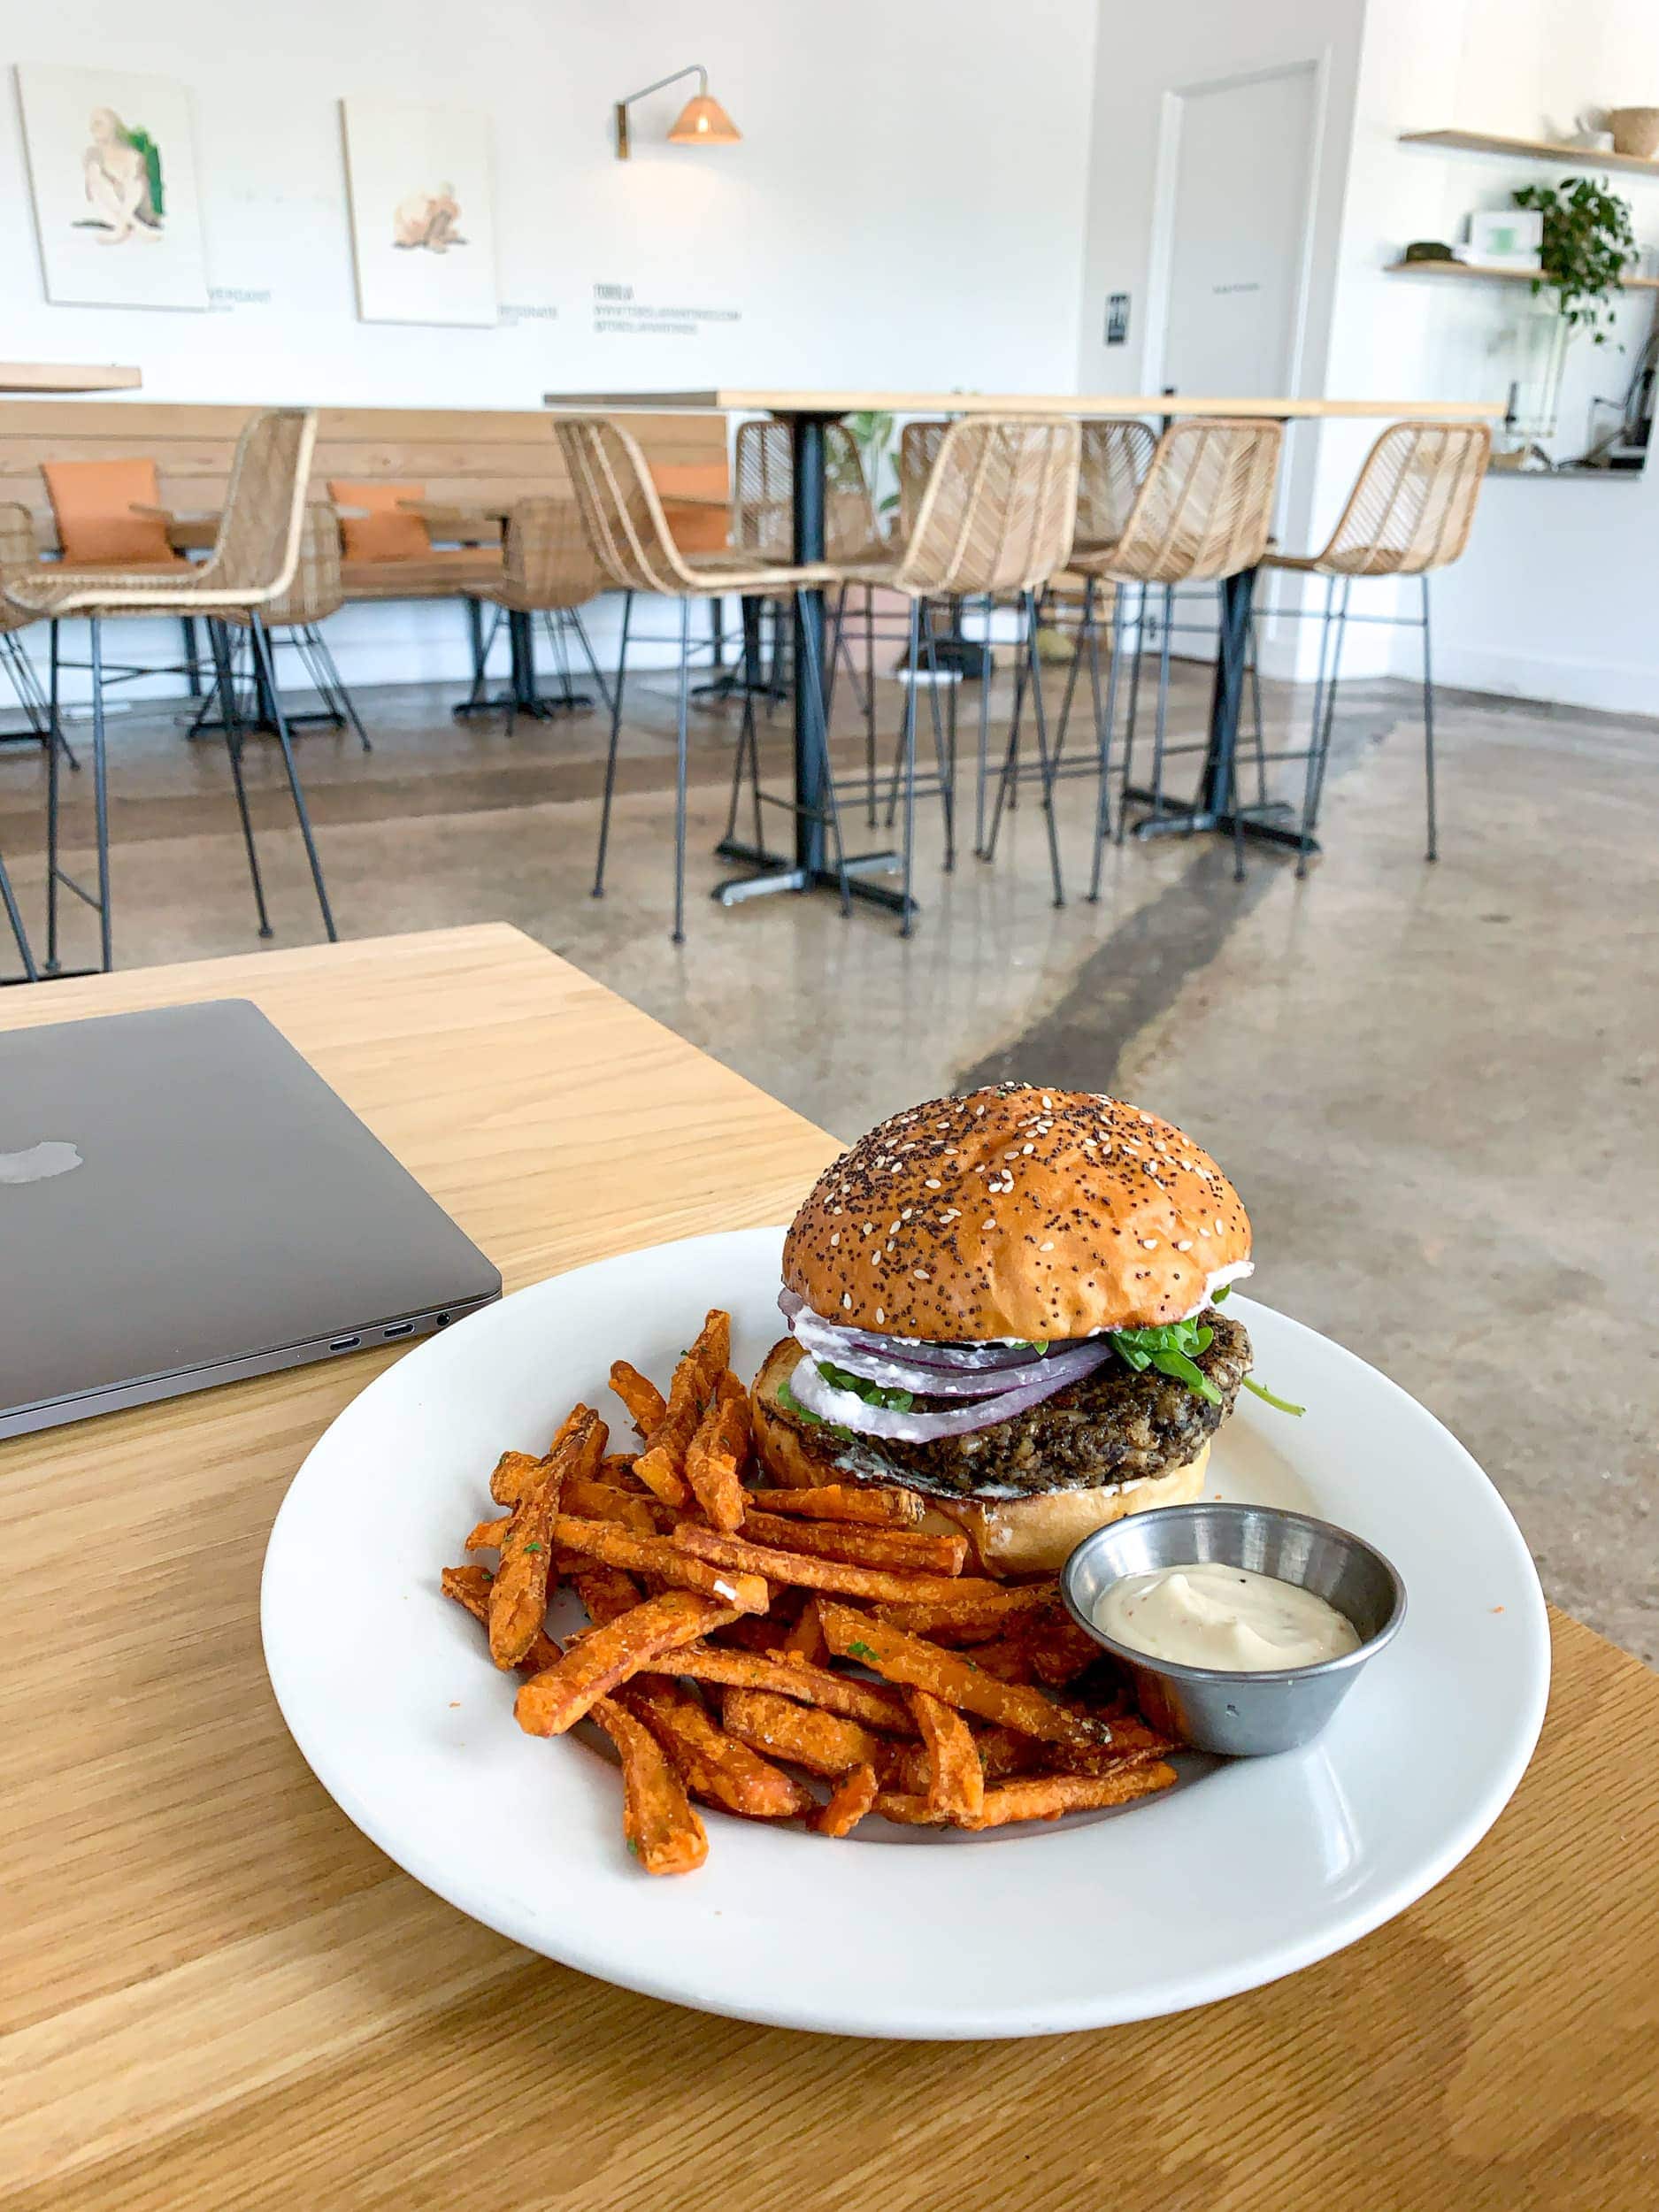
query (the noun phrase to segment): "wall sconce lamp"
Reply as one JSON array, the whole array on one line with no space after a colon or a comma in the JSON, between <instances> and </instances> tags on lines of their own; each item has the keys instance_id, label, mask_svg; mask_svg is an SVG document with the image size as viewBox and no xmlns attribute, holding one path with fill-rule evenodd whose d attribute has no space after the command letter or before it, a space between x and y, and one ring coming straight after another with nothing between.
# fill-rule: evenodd
<instances>
[{"instance_id":1,"label":"wall sconce lamp","mask_svg":"<svg viewBox=\"0 0 1659 2212\"><path fill-rule=\"evenodd\" d=\"M665 77L615 104L618 159L630 158L630 141L627 111L629 107L651 94L694 74L698 80L698 92L687 103L666 134L669 143L728 145L741 142L741 134L724 108L709 96L707 69L695 64Z\"/></svg>"}]
</instances>

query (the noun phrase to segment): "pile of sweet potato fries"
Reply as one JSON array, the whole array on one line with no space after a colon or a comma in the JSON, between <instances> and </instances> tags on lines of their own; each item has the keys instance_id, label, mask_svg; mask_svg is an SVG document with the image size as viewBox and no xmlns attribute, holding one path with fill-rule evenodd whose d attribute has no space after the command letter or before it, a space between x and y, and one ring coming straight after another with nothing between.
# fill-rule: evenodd
<instances>
[{"instance_id":1,"label":"pile of sweet potato fries","mask_svg":"<svg viewBox=\"0 0 1659 2212\"><path fill-rule=\"evenodd\" d=\"M787 1491L750 1487L749 1397L729 1365L730 1317L714 1310L674 1371L667 1398L625 1360L610 1375L640 1440L638 1450L610 1454L608 1424L585 1404L573 1409L544 1455L504 1452L488 1482L500 1513L473 1528L465 1548L498 1554L495 1573L473 1563L444 1570L442 1589L484 1624L495 1666L521 1675L514 1713L526 1732L554 1737L588 1719L610 1736L622 1765L625 1839L649 1873L688 1872L704 1861L708 1839L692 1799L751 1818L804 1821L819 1833L844 1837L870 1812L898 1823L978 1830L1120 1803L1172 1784L1168 1744L1136 1716L1095 1645L1065 1615L1054 1578L1014 1585L966 1576L967 1540L922 1530L923 1502L909 1491L858 1485ZM545 1627L549 1601L562 1581L574 1589L591 1624L560 1647Z\"/></svg>"}]
</instances>

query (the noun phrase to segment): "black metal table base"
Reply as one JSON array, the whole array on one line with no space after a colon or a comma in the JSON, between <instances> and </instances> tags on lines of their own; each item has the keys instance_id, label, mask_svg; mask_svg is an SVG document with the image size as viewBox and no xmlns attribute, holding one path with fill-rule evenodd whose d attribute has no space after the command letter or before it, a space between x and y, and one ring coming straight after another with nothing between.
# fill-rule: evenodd
<instances>
[{"instance_id":1,"label":"black metal table base","mask_svg":"<svg viewBox=\"0 0 1659 2212\"><path fill-rule=\"evenodd\" d=\"M785 857L733 839L723 841L715 849L720 857L746 864L757 872L727 879L716 886L710 895L721 905L731 906L750 899L781 893L820 889L841 890L841 874L833 867L796 865ZM847 856L845 866L851 896L903 916L906 904L902 894L869 878L900 872L903 862L897 852L881 851ZM921 910L913 897L909 905L912 916Z\"/></svg>"},{"instance_id":2,"label":"black metal table base","mask_svg":"<svg viewBox=\"0 0 1659 2212\"><path fill-rule=\"evenodd\" d=\"M1203 832L1219 832L1231 837L1235 826L1232 811L1172 804L1165 796L1162 801L1149 789L1131 787L1123 793L1123 803L1143 805L1154 810L1148 818L1135 824L1131 833L1140 841L1194 834ZM1302 850L1302 840L1299 829L1260 818L1266 813L1293 814L1295 810L1289 802L1273 801L1239 809L1237 827L1244 837L1292 850ZM1316 839L1306 848L1311 856L1321 850Z\"/></svg>"},{"instance_id":3,"label":"black metal table base","mask_svg":"<svg viewBox=\"0 0 1659 2212\"><path fill-rule=\"evenodd\" d=\"M591 693L572 690L569 695L551 698L518 696L508 690L489 697L458 703L451 709L453 718L465 719L473 716L507 711L542 721L550 721L561 714L591 708L595 703Z\"/></svg>"}]
</instances>

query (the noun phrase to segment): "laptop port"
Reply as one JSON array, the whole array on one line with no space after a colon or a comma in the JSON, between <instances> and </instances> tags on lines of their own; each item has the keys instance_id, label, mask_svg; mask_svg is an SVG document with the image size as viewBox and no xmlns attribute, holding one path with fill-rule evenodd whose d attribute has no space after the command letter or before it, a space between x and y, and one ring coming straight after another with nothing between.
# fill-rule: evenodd
<instances>
[{"instance_id":1,"label":"laptop port","mask_svg":"<svg viewBox=\"0 0 1659 2212\"><path fill-rule=\"evenodd\" d=\"M331 1340L329 1348L332 1352L341 1352L357 1348L361 1340L360 1335L351 1334Z\"/></svg>"},{"instance_id":2,"label":"laptop port","mask_svg":"<svg viewBox=\"0 0 1659 2212\"><path fill-rule=\"evenodd\" d=\"M412 1333L415 1325L412 1319L386 1327L382 1332L383 1340L388 1340L406 1336Z\"/></svg>"}]
</instances>

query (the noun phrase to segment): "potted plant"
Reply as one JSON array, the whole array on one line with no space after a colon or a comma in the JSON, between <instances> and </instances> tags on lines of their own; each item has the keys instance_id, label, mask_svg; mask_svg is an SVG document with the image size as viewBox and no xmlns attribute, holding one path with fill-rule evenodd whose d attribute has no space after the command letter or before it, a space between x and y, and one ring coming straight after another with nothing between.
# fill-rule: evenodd
<instances>
[{"instance_id":1,"label":"potted plant","mask_svg":"<svg viewBox=\"0 0 1659 2212\"><path fill-rule=\"evenodd\" d=\"M1597 346L1607 343L1615 326L1617 300L1624 275L1638 257L1628 204L1594 179L1571 176L1557 185L1528 185L1513 191L1515 204L1542 215L1541 267L1531 288L1535 297L1548 287L1555 296L1555 308L1541 385L1541 404L1535 434L1546 439L1554 434L1568 346L1578 331L1587 330Z\"/></svg>"}]
</instances>

